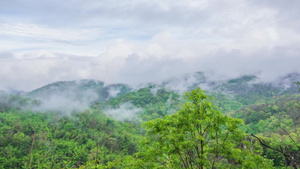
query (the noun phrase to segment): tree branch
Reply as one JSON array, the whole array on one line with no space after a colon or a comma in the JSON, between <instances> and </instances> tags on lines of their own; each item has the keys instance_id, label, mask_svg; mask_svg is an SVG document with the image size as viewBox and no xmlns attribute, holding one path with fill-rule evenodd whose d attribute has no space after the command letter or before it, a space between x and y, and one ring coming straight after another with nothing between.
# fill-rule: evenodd
<instances>
[{"instance_id":1,"label":"tree branch","mask_svg":"<svg viewBox=\"0 0 300 169\"><path fill-rule=\"evenodd\" d=\"M293 142L298 149L300 149L300 148L296 143L294 140L286 130L281 127L280 127L289 137Z\"/></svg>"},{"instance_id":2,"label":"tree branch","mask_svg":"<svg viewBox=\"0 0 300 169\"><path fill-rule=\"evenodd\" d=\"M273 150L278 152L284 155L285 156L286 156L282 149L281 150L281 151L278 149L273 148L266 144L258 137L253 134L250 135L254 137L260 142L261 146L262 145Z\"/></svg>"}]
</instances>

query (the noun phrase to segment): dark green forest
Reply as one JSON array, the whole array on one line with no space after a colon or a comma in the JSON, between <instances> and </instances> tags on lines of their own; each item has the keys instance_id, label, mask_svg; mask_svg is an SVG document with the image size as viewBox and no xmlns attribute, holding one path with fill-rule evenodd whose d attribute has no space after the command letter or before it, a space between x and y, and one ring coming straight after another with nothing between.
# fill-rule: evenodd
<instances>
[{"instance_id":1,"label":"dark green forest","mask_svg":"<svg viewBox=\"0 0 300 169\"><path fill-rule=\"evenodd\" d=\"M28 169L41 168L199 168L300 168L300 91L296 84L285 90L264 84L249 84L255 77L245 76L237 79L233 79L206 92L192 85L186 93L179 93L162 86L152 85L135 90L121 84L106 86L102 83L87 80L82 84L58 82L27 93L14 94L2 92L0 96L0 168L24 168ZM62 110L40 109L41 105L47 104L47 100L41 97L51 97L57 95L79 100L92 97L83 96L88 92L92 91L98 95L90 102L88 107L82 110L71 110L67 113ZM121 118L119 114L113 114L114 110L118 110L117 113L128 112L124 115L132 118ZM69 92L65 92L70 89L78 93L71 96ZM113 96L109 93L113 90L118 90L117 94Z\"/></svg>"}]
</instances>

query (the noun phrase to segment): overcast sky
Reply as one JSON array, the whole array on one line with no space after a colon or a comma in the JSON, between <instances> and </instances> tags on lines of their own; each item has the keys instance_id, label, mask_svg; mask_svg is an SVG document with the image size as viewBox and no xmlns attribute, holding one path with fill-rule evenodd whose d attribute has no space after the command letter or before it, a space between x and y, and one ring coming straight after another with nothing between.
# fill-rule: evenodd
<instances>
[{"instance_id":1,"label":"overcast sky","mask_svg":"<svg viewBox=\"0 0 300 169\"><path fill-rule=\"evenodd\" d=\"M187 73L201 71L208 73L215 79L224 79L246 74L255 74L265 80L271 80L291 72L300 72L300 0L162 0L4 0L0 0L0 89L11 88L22 90L30 90L52 82L62 80L95 79L110 83L119 82L134 84L150 82L156 82Z\"/></svg>"}]
</instances>

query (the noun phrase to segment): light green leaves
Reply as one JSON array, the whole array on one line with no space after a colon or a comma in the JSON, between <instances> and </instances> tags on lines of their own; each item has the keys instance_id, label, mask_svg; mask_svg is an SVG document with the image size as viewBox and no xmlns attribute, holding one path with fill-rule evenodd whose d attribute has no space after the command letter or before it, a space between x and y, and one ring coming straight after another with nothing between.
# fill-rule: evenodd
<instances>
[{"instance_id":1,"label":"light green leaves","mask_svg":"<svg viewBox=\"0 0 300 169\"><path fill-rule=\"evenodd\" d=\"M146 122L143 126L147 131L145 139L141 141L143 150L139 152L140 157L144 163L145 168L149 167L150 163L153 168L158 168L162 167L167 168L212 168L230 166L240 167L245 166L257 168L258 166L257 161L264 163L263 158L258 155L251 153L247 148L241 147L245 142L245 134L238 128L243 124L242 120L232 118L223 115L208 99L213 100L211 96L206 96L204 91L197 87L196 89L186 93L184 96L187 100L187 101L178 112L172 115L165 116L163 119L157 119ZM261 164L265 167L269 165Z\"/></svg>"}]
</instances>

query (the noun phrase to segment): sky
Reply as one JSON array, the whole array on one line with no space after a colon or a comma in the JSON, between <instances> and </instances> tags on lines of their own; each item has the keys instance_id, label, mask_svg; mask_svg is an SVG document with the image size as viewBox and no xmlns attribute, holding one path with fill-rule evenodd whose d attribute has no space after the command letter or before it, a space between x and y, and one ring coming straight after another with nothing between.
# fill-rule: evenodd
<instances>
[{"instance_id":1,"label":"sky","mask_svg":"<svg viewBox=\"0 0 300 169\"><path fill-rule=\"evenodd\" d=\"M130 85L152 82L160 82L169 78L200 71L208 74L210 78L216 80L234 78L246 74L254 74L266 81L271 81L292 72L300 72L300 16L300 0L171 0L62 0L0 0L0 90L13 89L28 91L56 81L67 80L92 79L100 80L109 83L126 83Z\"/></svg>"}]
</instances>

